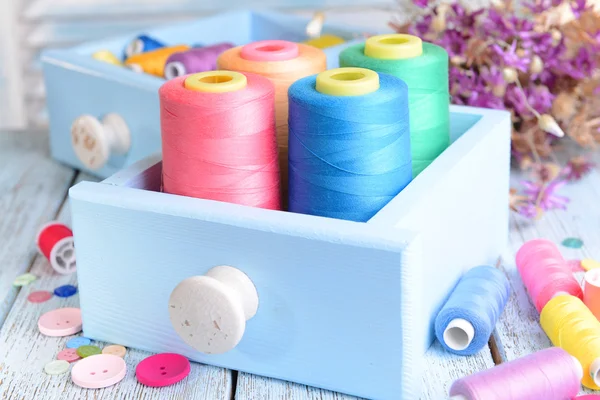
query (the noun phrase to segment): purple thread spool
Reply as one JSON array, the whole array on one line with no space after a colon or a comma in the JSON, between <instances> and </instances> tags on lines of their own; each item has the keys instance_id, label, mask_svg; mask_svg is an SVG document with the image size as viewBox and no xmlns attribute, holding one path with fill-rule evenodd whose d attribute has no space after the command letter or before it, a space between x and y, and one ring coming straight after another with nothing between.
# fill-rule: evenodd
<instances>
[{"instance_id":1,"label":"purple thread spool","mask_svg":"<svg viewBox=\"0 0 600 400\"><path fill-rule=\"evenodd\" d=\"M193 48L187 51L176 53L170 56L165 66L164 77L169 80L179 76L195 73L215 70L217 67L217 58L224 51L234 47L232 43L220 43L211 46L199 48Z\"/></svg>"}]
</instances>

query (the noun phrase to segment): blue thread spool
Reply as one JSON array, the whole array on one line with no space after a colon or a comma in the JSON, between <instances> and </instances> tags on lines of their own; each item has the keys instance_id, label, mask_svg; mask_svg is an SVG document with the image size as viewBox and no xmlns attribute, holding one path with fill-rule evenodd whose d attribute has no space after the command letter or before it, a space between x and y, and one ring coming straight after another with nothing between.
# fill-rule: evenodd
<instances>
[{"instance_id":1,"label":"blue thread spool","mask_svg":"<svg viewBox=\"0 0 600 400\"><path fill-rule=\"evenodd\" d=\"M160 48L167 46L159 41L146 35L140 35L129 43L124 50L124 60L134 55L143 53Z\"/></svg>"},{"instance_id":2,"label":"blue thread spool","mask_svg":"<svg viewBox=\"0 0 600 400\"><path fill-rule=\"evenodd\" d=\"M407 85L398 78L361 68L339 68L301 79L289 87L289 211L361 222L366 222L401 191L412 180Z\"/></svg>"},{"instance_id":3,"label":"blue thread spool","mask_svg":"<svg viewBox=\"0 0 600 400\"><path fill-rule=\"evenodd\" d=\"M486 345L499 318L508 300L510 292L509 282L500 270L490 266L479 266L467 271L460 280L436 318L435 323L435 330L437 338L445 349L455 354L462 355L471 355L477 353Z\"/></svg>"}]
</instances>

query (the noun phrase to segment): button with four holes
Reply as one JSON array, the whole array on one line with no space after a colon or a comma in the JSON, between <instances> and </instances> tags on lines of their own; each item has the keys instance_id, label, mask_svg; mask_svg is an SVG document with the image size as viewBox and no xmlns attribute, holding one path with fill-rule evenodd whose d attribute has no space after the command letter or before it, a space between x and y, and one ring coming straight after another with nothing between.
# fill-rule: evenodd
<instances>
[{"instance_id":1,"label":"button with four holes","mask_svg":"<svg viewBox=\"0 0 600 400\"><path fill-rule=\"evenodd\" d=\"M117 356L106 354L99 354L87 357L76 363L71 370L71 377L73 382L80 387L92 389L103 388L114 385L119 382L125 377L127 368L124 360Z\"/></svg>"},{"instance_id":2,"label":"button with four holes","mask_svg":"<svg viewBox=\"0 0 600 400\"><path fill-rule=\"evenodd\" d=\"M82 325L81 312L79 308L60 308L46 313L41 316L38 321L38 328L41 333L48 336L61 337L75 334L81 331Z\"/></svg>"},{"instance_id":3,"label":"button with four holes","mask_svg":"<svg viewBox=\"0 0 600 400\"><path fill-rule=\"evenodd\" d=\"M88 345L83 345L79 347L78 347L76 351L79 356L83 358L86 358L95 355L101 354L102 352L100 348L96 346Z\"/></svg>"},{"instance_id":4,"label":"button with four holes","mask_svg":"<svg viewBox=\"0 0 600 400\"><path fill-rule=\"evenodd\" d=\"M63 350L58 353L57 358L59 360L64 360L70 363L77 361L81 359L81 357L77 354L76 349L72 348L68 348Z\"/></svg>"},{"instance_id":5,"label":"button with four holes","mask_svg":"<svg viewBox=\"0 0 600 400\"><path fill-rule=\"evenodd\" d=\"M140 362L136 368L136 376L138 381L146 386L157 387L162 387L174 384L184 379L190 372L190 364L187 358L178 354L170 353L162 353L148 357Z\"/></svg>"},{"instance_id":6,"label":"button with four holes","mask_svg":"<svg viewBox=\"0 0 600 400\"><path fill-rule=\"evenodd\" d=\"M72 348L76 349L82 346L86 346L91 344L91 339L84 337L75 337L70 339L69 339L66 344L67 349L68 348Z\"/></svg>"}]
</instances>

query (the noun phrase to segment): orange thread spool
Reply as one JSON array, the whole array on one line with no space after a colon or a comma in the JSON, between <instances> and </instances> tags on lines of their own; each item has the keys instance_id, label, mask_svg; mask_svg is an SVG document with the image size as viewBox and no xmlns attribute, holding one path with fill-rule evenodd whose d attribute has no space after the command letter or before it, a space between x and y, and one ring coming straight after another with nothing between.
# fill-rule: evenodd
<instances>
[{"instance_id":1,"label":"orange thread spool","mask_svg":"<svg viewBox=\"0 0 600 400\"><path fill-rule=\"evenodd\" d=\"M165 64L171 55L180 52L184 52L191 47L187 45L176 45L178 46L164 47L151 51L134 55L128 58L124 65L137 72L144 72L159 77L164 77Z\"/></svg>"}]
</instances>

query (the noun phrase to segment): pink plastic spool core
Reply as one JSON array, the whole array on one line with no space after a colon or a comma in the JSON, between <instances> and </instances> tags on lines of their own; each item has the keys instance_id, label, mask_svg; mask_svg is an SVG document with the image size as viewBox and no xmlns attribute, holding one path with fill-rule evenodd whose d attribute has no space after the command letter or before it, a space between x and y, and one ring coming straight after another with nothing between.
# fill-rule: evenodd
<instances>
[{"instance_id":1,"label":"pink plastic spool core","mask_svg":"<svg viewBox=\"0 0 600 400\"><path fill-rule=\"evenodd\" d=\"M297 44L292 42L280 40L265 40L248 44L242 47L241 52L241 58L251 61L267 62L272 61L285 61L294 59L299 56L299 49Z\"/></svg>"}]
</instances>

